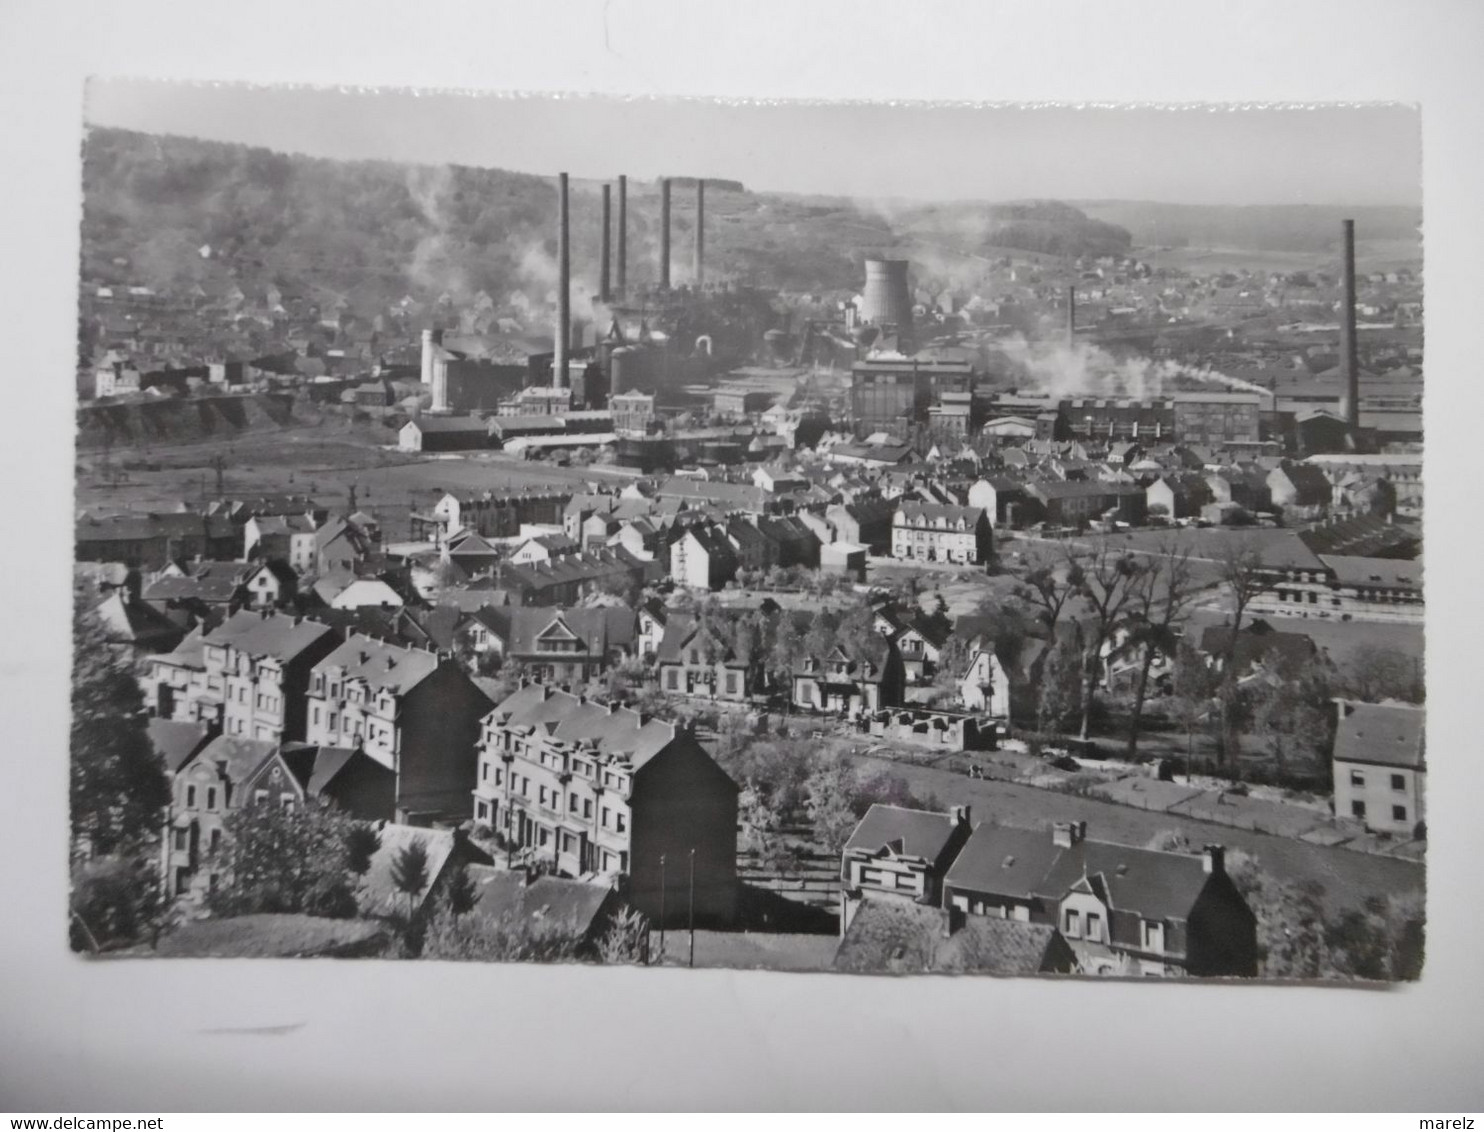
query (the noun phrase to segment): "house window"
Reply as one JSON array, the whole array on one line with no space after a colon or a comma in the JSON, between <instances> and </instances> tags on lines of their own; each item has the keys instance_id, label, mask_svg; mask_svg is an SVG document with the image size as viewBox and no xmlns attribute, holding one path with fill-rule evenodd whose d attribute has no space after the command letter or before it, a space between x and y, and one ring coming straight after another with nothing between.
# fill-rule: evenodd
<instances>
[{"instance_id":1,"label":"house window","mask_svg":"<svg viewBox=\"0 0 1484 1132\"><path fill-rule=\"evenodd\" d=\"M482 821L488 819L488 803L481 801L477 803L476 812L477 818Z\"/></svg>"},{"instance_id":2,"label":"house window","mask_svg":"<svg viewBox=\"0 0 1484 1132\"><path fill-rule=\"evenodd\" d=\"M624 814L620 811L615 811L615 828L617 832L621 833L626 831L626 820Z\"/></svg>"},{"instance_id":3,"label":"house window","mask_svg":"<svg viewBox=\"0 0 1484 1132\"><path fill-rule=\"evenodd\" d=\"M296 801L294 794L289 792L280 793L280 800L281 806L285 809L291 809Z\"/></svg>"},{"instance_id":4,"label":"house window","mask_svg":"<svg viewBox=\"0 0 1484 1132\"><path fill-rule=\"evenodd\" d=\"M184 829L176 829L174 832L174 848L178 851L183 851L187 849L188 845L188 831Z\"/></svg>"},{"instance_id":5,"label":"house window","mask_svg":"<svg viewBox=\"0 0 1484 1132\"><path fill-rule=\"evenodd\" d=\"M1352 816L1359 818L1364 818L1366 814L1366 805L1364 801L1355 800L1351 803Z\"/></svg>"},{"instance_id":6,"label":"house window","mask_svg":"<svg viewBox=\"0 0 1484 1132\"><path fill-rule=\"evenodd\" d=\"M214 853L219 850L222 839L222 831L219 829L212 829L209 841L209 850Z\"/></svg>"},{"instance_id":7,"label":"house window","mask_svg":"<svg viewBox=\"0 0 1484 1132\"><path fill-rule=\"evenodd\" d=\"M547 789L544 785L539 787L539 800L540 804L545 805L547 801Z\"/></svg>"},{"instance_id":8,"label":"house window","mask_svg":"<svg viewBox=\"0 0 1484 1132\"><path fill-rule=\"evenodd\" d=\"M580 801L578 795L572 792L569 796L569 812L578 812L580 805Z\"/></svg>"},{"instance_id":9,"label":"house window","mask_svg":"<svg viewBox=\"0 0 1484 1132\"><path fill-rule=\"evenodd\" d=\"M481 781L488 781L490 767L488 761L482 761L480 767L480 777Z\"/></svg>"},{"instance_id":10,"label":"house window","mask_svg":"<svg viewBox=\"0 0 1484 1132\"><path fill-rule=\"evenodd\" d=\"M602 807L600 816L601 824L605 829L610 825L610 814L611 812L609 807Z\"/></svg>"},{"instance_id":11,"label":"house window","mask_svg":"<svg viewBox=\"0 0 1484 1132\"><path fill-rule=\"evenodd\" d=\"M1081 916L1077 910L1068 908L1064 914L1064 933L1070 937L1081 938Z\"/></svg>"},{"instance_id":12,"label":"house window","mask_svg":"<svg viewBox=\"0 0 1484 1132\"><path fill-rule=\"evenodd\" d=\"M667 689L674 691L678 690L678 670L672 667L666 670L666 685Z\"/></svg>"},{"instance_id":13,"label":"house window","mask_svg":"<svg viewBox=\"0 0 1484 1132\"><path fill-rule=\"evenodd\" d=\"M1363 773L1357 770L1350 771L1350 785L1353 787L1364 787L1365 781Z\"/></svg>"},{"instance_id":14,"label":"house window","mask_svg":"<svg viewBox=\"0 0 1484 1132\"><path fill-rule=\"evenodd\" d=\"M317 727L321 722L321 709L319 705L315 704L312 710L312 718L313 722Z\"/></svg>"},{"instance_id":15,"label":"house window","mask_svg":"<svg viewBox=\"0 0 1484 1132\"><path fill-rule=\"evenodd\" d=\"M1403 822L1407 821L1407 808L1402 805L1394 805L1392 808L1392 816L1394 821Z\"/></svg>"},{"instance_id":16,"label":"house window","mask_svg":"<svg viewBox=\"0 0 1484 1132\"><path fill-rule=\"evenodd\" d=\"M585 819L591 819L593 812L592 804L591 800L584 799L583 804L583 815Z\"/></svg>"},{"instance_id":17,"label":"house window","mask_svg":"<svg viewBox=\"0 0 1484 1132\"><path fill-rule=\"evenodd\" d=\"M495 785L498 786L502 784L503 780L503 770L499 768L496 768L495 773Z\"/></svg>"},{"instance_id":18,"label":"house window","mask_svg":"<svg viewBox=\"0 0 1484 1132\"><path fill-rule=\"evenodd\" d=\"M196 805L196 787L188 785L186 788L186 799L185 804L187 808L194 808Z\"/></svg>"},{"instance_id":19,"label":"house window","mask_svg":"<svg viewBox=\"0 0 1484 1132\"><path fill-rule=\"evenodd\" d=\"M1088 912L1086 918L1086 934L1088 938L1096 940L1101 938L1101 917L1099 913L1093 912Z\"/></svg>"},{"instance_id":20,"label":"house window","mask_svg":"<svg viewBox=\"0 0 1484 1132\"><path fill-rule=\"evenodd\" d=\"M217 790L213 787L208 787L206 793L206 808L209 810L215 810L217 801Z\"/></svg>"},{"instance_id":21,"label":"house window","mask_svg":"<svg viewBox=\"0 0 1484 1132\"><path fill-rule=\"evenodd\" d=\"M1393 791L1405 791L1406 787L1406 783L1405 776L1400 774L1391 774L1391 787Z\"/></svg>"},{"instance_id":22,"label":"house window","mask_svg":"<svg viewBox=\"0 0 1484 1132\"><path fill-rule=\"evenodd\" d=\"M732 671L728 671L726 677L726 691L730 694L736 694L738 691L738 674Z\"/></svg>"}]
</instances>

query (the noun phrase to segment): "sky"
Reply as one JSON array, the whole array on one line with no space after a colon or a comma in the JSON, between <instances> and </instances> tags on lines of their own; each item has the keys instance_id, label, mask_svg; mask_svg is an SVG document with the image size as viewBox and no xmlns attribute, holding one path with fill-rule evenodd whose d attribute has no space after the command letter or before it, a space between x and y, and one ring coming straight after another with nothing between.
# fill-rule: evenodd
<instances>
[{"instance_id":1,"label":"sky","mask_svg":"<svg viewBox=\"0 0 1484 1132\"><path fill-rule=\"evenodd\" d=\"M478 92L373 91L107 79L88 82L86 117L90 124L237 142L330 158L464 164L545 175L565 170L577 178L696 176L740 180L750 189L876 199L959 200L1144 200L1192 204L1421 205L1420 115L1415 108L1393 105L1307 107L1195 106L1176 107L958 106L851 103L728 103L700 100L501 96Z\"/></svg>"}]
</instances>

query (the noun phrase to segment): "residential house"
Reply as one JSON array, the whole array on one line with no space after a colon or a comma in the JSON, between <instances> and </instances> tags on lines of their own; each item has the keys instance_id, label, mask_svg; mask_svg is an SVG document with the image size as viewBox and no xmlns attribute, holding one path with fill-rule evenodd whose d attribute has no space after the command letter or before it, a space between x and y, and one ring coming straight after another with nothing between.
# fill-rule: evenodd
<instances>
[{"instance_id":1,"label":"residential house","mask_svg":"<svg viewBox=\"0 0 1484 1132\"><path fill-rule=\"evenodd\" d=\"M955 807L946 814L877 803L873 804L852 833L842 851L840 928L843 936L864 898L869 897L937 907L942 905L944 878L972 832L969 807Z\"/></svg>"},{"instance_id":2,"label":"residential house","mask_svg":"<svg viewBox=\"0 0 1484 1132\"><path fill-rule=\"evenodd\" d=\"M1010 688L1008 674L995 652L992 641L985 639L976 639L969 648L970 661L958 684L960 698L967 711L984 713L996 719L1009 720L1011 707Z\"/></svg>"},{"instance_id":3,"label":"residential house","mask_svg":"<svg viewBox=\"0 0 1484 1132\"><path fill-rule=\"evenodd\" d=\"M1199 516L1203 507L1213 500L1214 496L1206 478L1196 473L1164 474L1146 488L1146 512L1152 515L1161 514L1170 519L1183 519Z\"/></svg>"},{"instance_id":4,"label":"residential house","mask_svg":"<svg viewBox=\"0 0 1484 1132\"><path fill-rule=\"evenodd\" d=\"M677 584L697 589L718 590L735 577L739 564L736 549L719 526L707 524L693 524L670 547L670 576Z\"/></svg>"},{"instance_id":5,"label":"residential house","mask_svg":"<svg viewBox=\"0 0 1484 1132\"><path fill-rule=\"evenodd\" d=\"M1315 517L1326 512L1332 498L1332 488L1328 479L1320 468L1314 465L1287 461L1268 472L1267 481L1273 506L1294 517Z\"/></svg>"},{"instance_id":6,"label":"residential house","mask_svg":"<svg viewBox=\"0 0 1484 1132\"><path fill-rule=\"evenodd\" d=\"M171 798L162 843L162 872L166 894L173 898L201 899L217 888L227 869L223 853L226 845L228 816L245 803L241 785L260 767L277 757L278 742L219 734L174 771L171 784ZM302 791L294 781L287 782L273 804L292 805L302 801Z\"/></svg>"},{"instance_id":7,"label":"residential house","mask_svg":"<svg viewBox=\"0 0 1484 1132\"><path fill-rule=\"evenodd\" d=\"M1336 816L1361 821L1367 830L1408 839L1425 837L1425 708L1403 704L1372 704L1338 700L1338 723L1333 750L1333 779Z\"/></svg>"},{"instance_id":8,"label":"residential house","mask_svg":"<svg viewBox=\"0 0 1484 1132\"><path fill-rule=\"evenodd\" d=\"M507 869L472 864L466 868L475 898L467 923L501 932L510 923L531 925L535 929L572 942L576 958L594 958L602 940L623 910L623 899L613 884L597 883L539 873L531 869Z\"/></svg>"},{"instance_id":9,"label":"residential house","mask_svg":"<svg viewBox=\"0 0 1484 1132\"><path fill-rule=\"evenodd\" d=\"M206 516L188 512L107 515L106 517L83 515L75 523L74 560L81 562L116 562L146 570L158 570L169 562L195 559L228 560L234 557L239 547L238 533L227 518L221 515Z\"/></svg>"},{"instance_id":10,"label":"residential house","mask_svg":"<svg viewBox=\"0 0 1484 1132\"><path fill-rule=\"evenodd\" d=\"M847 646L838 644L826 657L808 657L793 674L792 701L795 707L855 719L870 715L884 708L900 706L904 701L905 673L900 654L892 641L877 637L875 642Z\"/></svg>"},{"instance_id":11,"label":"residential house","mask_svg":"<svg viewBox=\"0 0 1484 1132\"><path fill-rule=\"evenodd\" d=\"M1232 662L1239 680L1258 670L1298 672L1317 658L1318 651L1312 638L1304 634L1280 632L1263 619L1254 619L1236 635ZM1216 669L1221 670L1229 651L1233 648L1233 633L1229 625L1207 627L1200 638L1200 649Z\"/></svg>"},{"instance_id":12,"label":"residential house","mask_svg":"<svg viewBox=\"0 0 1484 1132\"><path fill-rule=\"evenodd\" d=\"M1017 976L1076 973L1076 955L1060 932L1050 925L967 916L956 908L941 908L868 896L860 902L843 934L833 964L835 970L872 974L965 973Z\"/></svg>"},{"instance_id":13,"label":"residential house","mask_svg":"<svg viewBox=\"0 0 1484 1132\"><path fill-rule=\"evenodd\" d=\"M892 545L892 529L896 508L891 502L879 497L857 495L853 501L828 507L824 515L835 530L835 540L867 547L871 554L882 555L888 553Z\"/></svg>"},{"instance_id":14,"label":"residential house","mask_svg":"<svg viewBox=\"0 0 1484 1132\"><path fill-rule=\"evenodd\" d=\"M604 705L532 681L523 684L483 719L476 782L473 791L474 818L506 836L521 862L546 865L559 875L616 885L629 903L656 924L685 922L693 906L698 923L725 924L734 918L738 893L736 870L737 787L689 731L613 704Z\"/></svg>"},{"instance_id":15,"label":"residential house","mask_svg":"<svg viewBox=\"0 0 1484 1132\"><path fill-rule=\"evenodd\" d=\"M396 812L402 822L463 812L475 772L474 748L489 701L458 664L445 654L398 646L355 634L313 667L308 693L308 742L319 745L360 749L396 774Z\"/></svg>"},{"instance_id":16,"label":"residential house","mask_svg":"<svg viewBox=\"0 0 1484 1132\"><path fill-rule=\"evenodd\" d=\"M892 556L899 560L957 563L969 565L984 565L993 557L993 530L987 512L981 508L925 503L902 502L894 513L892 532Z\"/></svg>"},{"instance_id":17,"label":"residential house","mask_svg":"<svg viewBox=\"0 0 1484 1132\"><path fill-rule=\"evenodd\" d=\"M378 847L372 855L369 868L358 886L358 902L363 915L407 917L414 921L423 920L437 908L453 877L460 869L493 864L489 855L471 843L462 828L438 829L389 822L377 823ZM421 847L425 857L426 882L416 893L407 893L398 881L397 870L399 858L415 844Z\"/></svg>"},{"instance_id":18,"label":"residential house","mask_svg":"<svg viewBox=\"0 0 1484 1132\"><path fill-rule=\"evenodd\" d=\"M621 547L603 550L570 555L547 562L519 565L507 564L501 567L498 576L501 587L507 591L511 604L546 606L572 606L589 594L602 591L619 592L641 586L664 575L660 562L638 560Z\"/></svg>"},{"instance_id":19,"label":"residential house","mask_svg":"<svg viewBox=\"0 0 1484 1132\"><path fill-rule=\"evenodd\" d=\"M625 605L593 608L525 607L492 608L481 612L476 621L485 631L482 647L476 646L476 651L494 651L508 662L523 665L530 676L556 683L585 684L623 659L635 656L637 648L636 614Z\"/></svg>"},{"instance_id":20,"label":"residential house","mask_svg":"<svg viewBox=\"0 0 1484 1132\"><path fill-rule=\"evenodd\" d=\"M1257 974L1256 918L1225 868L1224 849L1213 844L1200 855L1166 852L1086 839L1085 823L1058 823L1049 834L985 822L977 827L944 877L944 904L967 913L1057 926L1077 955L1079 968L1084 973L1152 976L1251 977Z\"/></svg>"},{"instance_id":21,"label":"residential house","mask_svg":"<svg viewBox=\"0 0 1484 1132\"><path fill-rule=\"evenodd\" d=\"M691 614L672 612L669 616L657 651L656 660L660 688L669 694L702 697L732 702L744 702L757 689L762 677L760 657L751 653L739 654L733 646L713 635L706 625Z\"/></svg>"}]
</instances>

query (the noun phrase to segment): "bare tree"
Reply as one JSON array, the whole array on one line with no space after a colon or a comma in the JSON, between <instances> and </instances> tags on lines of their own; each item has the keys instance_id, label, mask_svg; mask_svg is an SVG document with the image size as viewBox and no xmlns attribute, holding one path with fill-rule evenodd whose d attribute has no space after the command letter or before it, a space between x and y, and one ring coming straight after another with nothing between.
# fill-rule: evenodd
<instances>
[{"instance_id":1,"label":"bare tree","mask_svg":"<svg viewBox=\"0 0 1484 1132\"><path fill-rule=\"evenodd\" d=\"M1165 543L1147 563L1135 589L1130 616L1127 646L1140 659L1127 747L1128 757L1133 758L1137 753L1143 710L1154 660L1160 653L1173 660L1179 640L1179 629L1196 591L1192 583L1189 548L1178 550L1173 544Z\"/></svg>"},{"instance_id":2,"label":"bare tree","mask_svg":"<svg viewBox=\"0 0 1484 1132\"><path fill-rule=\"evenodd\" d=\"M1238 738L1233 733L1230 706L1233 702L1237 676L1236 658L1243 618L1254 600L1273 589L1274 583L1271 573L1264 568L1260 555L1252 546L1233 543L1222 559L1222 581L1231 592L1233 607L1230 631L1223 650L1221 687L1217 699L1220 715L1218 756L1224 761L1237 748Z\"/></svg>"},{"instance_id":3,"label":"bare tree","mask_svg":"<svg viewBox=\"0 0 1484 1132\"><path fill-rule=\"evenodd\" d=\"M1090 630L1084 637L1080 738L1086 740L1089 734L1091 717L1100 675L1098 669L1105 649L1125 625L1129 611L1147 567L1129 551L1115 549L1107 539L1101 539L1093 550L1086 567L1075 570L1080 579L1074 592L1083 599L1091 615L1089 621Z\"/></svg>"}]
</instances>

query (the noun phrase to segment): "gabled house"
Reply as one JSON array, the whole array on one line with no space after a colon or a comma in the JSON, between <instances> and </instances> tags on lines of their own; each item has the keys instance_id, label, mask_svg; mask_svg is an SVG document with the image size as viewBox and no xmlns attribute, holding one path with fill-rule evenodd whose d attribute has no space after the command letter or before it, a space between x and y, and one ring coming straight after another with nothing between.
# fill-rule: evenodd
<instances>
[{"instance_id":1,"label":"gabled house","mask_svg":"<svg viewBox=\"0 0 1484 1132\"><path fill-rule=\"evenodd\" d=\"M842 852L840 929L844 935L861 901L868 896L935 907L942 905L944 877L972 833L969 807L955 807L946 814L877 803L872 805L850 836Z\"/></svg>"},{"instance_id":2,"label":"gabled house","mask_svg":"<svg viewBox=\"0 0 1484 1132\"><path fill-rule=\"evenodd\" d=\"M489 855L471 843L461 828L436 829L384 822L376 826L379 843L359 887L358 902L363 915L407 917L415 922L424 919L435 909L459 868L493 864ZM420 844L425 854L427 880L416 894L406 893L396 881L396 868L399 858L413 844Z\"/></svg>"},{"instance_id":3,"label":"gabled house","mask_svg":"<svg viewBox=\"0 0 1484 1132\"><path fill-rule=\"evenodd\" d=\"M426 820L430 817L463 813L474 778L474 745L479 733L479 720L489 711L490 702L453 658L430 651L400 647L354 633L313 667L308 692L308 741L315 745L360 749L396 774L396 810L399 820Z\"/></svg>"},{"instance_id":4,"label":"gabled house","mask_svg":"<svg viewBox=\"0 0 1484 1132\"><path fill-rule=\"evenodd\" d=\"M735 548L719 525L695 524L687 529L670 547L670 576L677 584L697 589L718 590L734 578L740 565Z\"/></svg>"},{"instance_id":5,"label":"gabled house","mask_svg":"<svg viewBox=\"0 0 1484 1132\"><path fill-rule=\"evenodd\" d=\"M808 657L793 675L792 701L795 707L854 719L873 714L883 708L901 706L904 700L905 673L900 654L893 642L877 636L873 643L849 646L838 645L824 658Z\"/></svg>"},{"instance_id":6,"label":"gabled house","mask_svg":"<svg viewBox=\"0 0 1484 1132\"><path fill-rule=\"evenodd\" d=\"M1362 703L1338 700L1338 723L1333 750L1333 778L1336 817L1358 820L1370 831L1407 838L1425 837L1425 709L1416 705Z\"/></svg>"},{"instance_id":7,"label":"gabled house","mask_svg":"<svg viewBox=\"0 0 1484 1132\"><path fill-rule=\"evenodd\" d=\"M1049 834L984 823L977 827L944 877L944 905L968 913L1056 926L1070 943L1083 973L1150 976L1251 977L1257 974L1256 918L1225 869L1223 848L1212 845L1200 855L1163 852L1086 839L1085 823L1058 823Z\"/></svg>"},{"instance_id":8,"label":"gabled house","mask_svg":"<svg viewBox=\"0 0 1484 1132\"><path fill-rule=\"evenodd\" d=\"M904 502L894 512L892 528L892 555L895 559L980 565L987 563L993 556L993 534L991 522L985 509L940 504Z\"/></svg>"},{"instance_id":9,"label":"gabled house","mask_svg":"<svg viewBox=\"0 0 1484 1132\"><path fill-rule=\"evenodd\" d=\"M965 709L972 712L981 712L997 719L1009 719L1011 707L1009 678L990 641L982 638L971 645L969 652L971 658L963 675L958 682L959 695Z\"/></svg>"},{"instance_id":10,"label":"gabled house","mask_svg":"<svg viewBox=\"0 0 1484 1132\"><path fill-rule=\"evenodd\" d=\"M670 612L658 649L656 661L660 688L667 693L743 703L757 689L762 677L761 657L751 655L739 655L731 645L715 637L703 622L688 613Z\"/></svg>"},{"instance_id":11,"label":"gabled house","mask_svg":"<svg viewBox=\"0 0 1484 1132\"><path fill-rule=\"evenodd\" d=\"M523 684L482 720L477 782L472 792L475 822L489 825L507 839L513 864L544 865L558 875L621 887L629 903L656 924L682 924L693 906L697 923L728 924L734 918L738 896L736 866L737 786L688 730L613 704L602 704L532 681Z\"/></svg>"},{"instance_id":12,"label":"gabled house","mask_svg":"<svg viewBox=\"0 0 1484 1132\"><path fill-rule=\"evenodd\" d=\"M939 908L868 896L860 902L842 936L833 963L834 970L876 974L965 973L1017 976L1076 973L1078 961L1068 942L1054 926L967 916L955 908Z\"/></svg>"}]
</instances>

